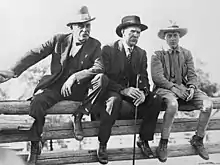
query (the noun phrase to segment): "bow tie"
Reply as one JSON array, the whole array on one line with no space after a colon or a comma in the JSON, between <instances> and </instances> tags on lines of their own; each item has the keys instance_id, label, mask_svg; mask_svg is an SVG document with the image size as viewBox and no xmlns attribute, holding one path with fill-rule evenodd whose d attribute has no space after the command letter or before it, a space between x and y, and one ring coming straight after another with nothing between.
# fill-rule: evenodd
<instances>
[{"instance_id":1,"label":"bow tie","mask_svg":"<svg viewBox=\"0 0 220 165\"><path fill-rule=\"evenodd\" d=\"M76 46L79 46L84 44L81 42L76 42Z\"/></svg>"}]
</instances>

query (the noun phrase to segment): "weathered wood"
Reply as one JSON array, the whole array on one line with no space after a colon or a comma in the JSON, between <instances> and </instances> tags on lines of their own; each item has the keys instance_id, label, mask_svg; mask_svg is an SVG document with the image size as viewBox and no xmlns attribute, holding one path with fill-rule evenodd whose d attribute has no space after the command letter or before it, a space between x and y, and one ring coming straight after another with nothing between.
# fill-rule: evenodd
<instances>
[{"instance_id":1,"label":"weathered wood","mask_svg":"<svg viewBox=\"0 0 220 165\"><path fill-rule=\"evenodd\" d=\"M30 105L30 101L17 101L11 100L13 101L0 101L0 114L12 114L16 115L20 114L28 114L29 112ZM77 107L81 104L81 102L71 101L62 101L58 103L51 108L47 110L48 114L72 114ZM211 98L213 102L213 105L215 109L219 109L220 107L220 97L216 97L218 98ZM191 105L190 107L187 105L185 105L180 107L180 110L190 110L192 109Z\"/></svg>"},{"instance_id":2,"label":"weathered wood","mask_svg":"<svg viewBox=\"0 0 220 165\"><path fill-rule=\"evenodd\" d=\"M68 121L62 121L58 123L46 123L45 128L43 135L44 140L53 139L60 139L73 138L72 123L70 120ZM136 127L134 127L134 121L132 120L118 120L115 124L112 129L112 135L124 135L133 134L134 132L138 132L140 125L141 120L138 120ZM17 130L18 131L12 130L14 131L7 130L9 131L2 131L1 134L0 139L0 143L13 142L24 141L28 141L28 135L29 131ZM192 131L196 130L197 123L197 119L193 118L195 119L175 119L174 124L171 131L174 132L181 132ZM85 137L93 137L98 135L99 126L99 122L97 121L90 122L86 121L88 122L83 122L83 128ZM220 118L212 118L209 123L208 130L220 130ZM157 125L155 132L160 132L162 123L162 119L159 119Z\"/></svg>"},{"instance_id":3,"label":"weathered wood","mask_svg":"<svg viewBox=\"0 0 220 165\"><path fill-rule=\"evenodd\" d=\"M88 163L97 162L97 159L96 150L83 150L79 151L70 151L50 152L44 153L39 157L38 162L39 165L58 165L69 164L84 163ZM169 145L168 148L168 157L178 157L185 156L196 155L195 151L190 144L183 144L181 145ZM132 159L133 149L131 148L119 148L117 149L109 149L108 151L109 161L115 161L130 160ZM206 144L205 145L208 150L209 154L220 153L220 142L216 143L212 143ZM145 158L141 153L140 149L136 147L136 158L137 160L141 159L145 159ZM21 155L26 161L27 155L27 154L23 154L25 155ZM156 147L152 147L153 152L155 153Z\"/></svg>"},{"instance_id":4,"label":"weathered wood","mask_svg":"<svg viewBox=\"0 0 220 165\"><path fill-rule=\"evenodd\" d=\"M0 101L0 114L12 114L16 115L29 114L30 105L30 101L17 101L11 100L13 101ZM73 101L62 101L58 103L54 105L54 106L47 110L48 114L72 114L77 107L81 104L81 102Z\"/></svg>"},{"instance_id":5,"label":"weathered wood","mask_svg":"<svg viewBox=\"0 0 220 165\"><path fill-rule=\"evenodd\" d=\"M3 131L8 131L13 130L11 131L18 130L29 130L31 126L34 121L34 118L31 117L26 115L24 116L25 115L20 116L16 115L0 115L0 132Z\"/></svg>"}]
</instances>

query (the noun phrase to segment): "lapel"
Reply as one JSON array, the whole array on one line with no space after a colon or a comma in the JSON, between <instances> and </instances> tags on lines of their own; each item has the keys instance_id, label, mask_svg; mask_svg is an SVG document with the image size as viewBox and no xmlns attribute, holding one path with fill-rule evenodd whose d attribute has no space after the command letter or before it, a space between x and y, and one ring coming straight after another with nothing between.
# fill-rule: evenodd
<instances>
[{"instance_id":1,"label":"lapel","mask_svg":"<svg viewBox=\"0 0 220 165\"><path fill-rule=\"evenodd\" d=\"M137 73L138 73L137 66L138 65L140 65L140 60L139 60L140 58L140 54L138 54L137 47L135 46L132 52L132 59L131 64L134 72Z\"/></svg>"},{"instance_id":2,"label":"lapel","mask_svg":"<svg viewBox=\"0 0 220 165\"><path fill-rule=\"evenodd\" d=\"M61 44L61 53L62 51L61 55L60 62L63 67L65 67L67 58L70 52L71 46L73 41L73 37L72 34L70 35L68 35Z\"/></svg>"},{"instance_id":3,"label":"lapel","mask_svg":"<svg viewBox=\"0 0 220 165\"><path fill-rule=\"evenodd\" d=\"M184 72L183 72L185 61L185 59L183 51L180 47L179 50L179 60L178 58L180 66L181 75L183 75Z\"/></svg>"},{"instance_id":4,"label":"lapel","mask_svg":"<svg viewBox=\"0 0 220 165\"><path fill-rule=\"evenodd\" d=\"M170 76L170 64L169 55L168 51L164 51L163 49L163 54L165 63L166 69L168 76L169 78Z\"/></svg>"},{"instance_id":5,"label":"lapel","mask_svg":"<svg viewBox=\"0 0 220 165\"><path fill-rule=\"evenodd\" d=\"M119 40L116 45L116 51L117 49L115 56L116 54L116 58L115 59L119 62L121 66L121 70L124 71L125 67L125 62L126 58L125 60L126 56L125 51L123 44L121 40Z\"/></svg>"}]
</instances>

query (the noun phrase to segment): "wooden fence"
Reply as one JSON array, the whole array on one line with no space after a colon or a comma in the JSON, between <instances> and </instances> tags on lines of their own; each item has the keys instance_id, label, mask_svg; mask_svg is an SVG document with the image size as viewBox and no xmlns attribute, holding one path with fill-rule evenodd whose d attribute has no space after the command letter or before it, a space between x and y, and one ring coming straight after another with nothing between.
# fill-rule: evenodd
<instances>
[{"instance_id":1,"label":"wooden fence","mask_svg":"<svg viewBox=\"0 0 220 165\"><path fill-rule=\"evenodd\" d=\"M28 137L27 135L32 124L34 119L28 116L27 115L29 111L30 106L30 102L26 101L0 101L0 108L0 118L0 143L28 141ZM97 162L97 156L95 150L79 150L75 151L69 150L67 151L49 151L41 154L38 161L38 165L59 165L79 163L86 163ZM46 121L44 129L43 138L44 140L73 138L73 130L72 120L69 118L68 120L56 122ZM112 131L112 135L127 135L132 134L135 132L137 133L141 122L139 119L136 126L134 126L134 120L118 120L113 127ZM197 124L197 119L195 118L185 119L187 118L179 118L181 119L176 119L172 128L172 132L182 132L195 131ZM48 110L48 114L71 114L73 108L77 108L80 102L67 101L63 101L58 103ZM183 144L181 145L169 145L168 149L169 157L176 157L194 155L196 154L193 148L188 144ZM119 148L115 149L108 149L109 161L129 160L132 159L132 148ZM99 121L87 121L83 123L83 128L85 137L92 137L97 136L99 128ZM220 141L216 143L206 143L205 145L208 150L210 154L220 153ZM220 130L220 118L211 118L209 123L208 130ZM214 105L215 110L220 108L220 98L212 98ZM136 159L145 159L140 150L136 148ZM157 125L155 133L159 133L161 128L162 120L159 119ZM20 155L25 159L27 158L27 154ZM152 150L155 152L156 147L152 147ZM182 110L189 108L187 107L182 107Z\"/></svg>"}]
</instances>

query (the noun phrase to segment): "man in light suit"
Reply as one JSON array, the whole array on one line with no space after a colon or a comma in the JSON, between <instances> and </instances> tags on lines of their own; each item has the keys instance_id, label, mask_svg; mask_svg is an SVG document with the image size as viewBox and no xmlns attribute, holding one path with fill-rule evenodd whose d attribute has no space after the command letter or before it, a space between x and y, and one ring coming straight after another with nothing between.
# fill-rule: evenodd
<instances>
[{"instance_id":1,"label":"man in light suit","mask_svg":"<svg viewBox=\"0 0 220 165\"><path fill-rule=\"evenodd\" d=\"M68 23L67 25L73 32L69 34L62 34L56 35L50 40L38 47L27 52L10 70L0 72L0 76L1 82L20 76L28 68L51 54L52 55L51 68L51 74L43 77L35 89L33 98L32 98L30 106L30 114L35 120L30 132L31 150L28 161L31 164L35 165L37 161L38 156L41 152L41 136L45 120L46 110L61 100L66 100L81 101L82 105L73 113L75 117L73 122L74 126L74 135L77 140L83 140L83 134L81 124L81 119L84 114L89 114L93 104L95 103L107 83L103 75L103 66L101 58L101 53L100 42L90 36L91 21L95 19L91 17L86 6L82 6L77 12L72 22Z\"/></svg>"},{"instance_id":2,"label":"man in light suit","mask_svg":"<svg viewBox=\"0 0 220 165\"><path fill-rule=\"evenodd\" d=\"M195 106L195 108L201 109L197 128L196 133L192 138L190 142L200 156L205 159L209 159L209 156L205 148L204 149L203 138L209 121L212 108L212 103L205 93L198 89L197 84L197 77L194 66L193 58L190 51L180 46L179 45L179 39L184 36L187 32L187 28L178 28L180 27L173 22L168 28L162 29L159 31L158 35L160 39L166 40L166 41L170 49L166 50L156 51L152 57L151 66L152 75L152 79L155 85L154 89L163 99L166 105L161 135L161 139L158 147L156 151L158 157L161 162L165 162L167 159L167 145L172 125L175 115L178 110L179 103L186 103L191 104Z\"/></svg>"},{"instance_id":3,"label":"man in light suit","mask_svg":"<svg viewBox=\"0 0 220 165\"><path fill-rule=\"evenodd\" d=\"M108 163L108 156L106 150L108 141L110 137L112 125L114 124L116 119L120 118L124 118L124 113L134 119L135 106L138 106L138 118L143 119L140 129L140 138L137 144L140 148L143 154L148 158L153 157L153 153L147 141L153 140L154 131L156 126L157 118L161 109L162 99L156 94L151 92L148 78L147 67L147 58L146 51L137 46L136 45L140 36L141 32L148 28L146 25L142 24L139 17L134 15L129 16L125 16L122 20L121 24L116 28L116 33L121 39L114 42L114 43L104 46L102 50L102 56L105 69L105 75L107 75L109 82L105 94L102 99L104 100L106 110L101 112L100 127L98 138L100 143L97 152L99 162L103 164ZM137 76L140 75L138 86L136 86Z\"/></svg>"}]
</instances>

